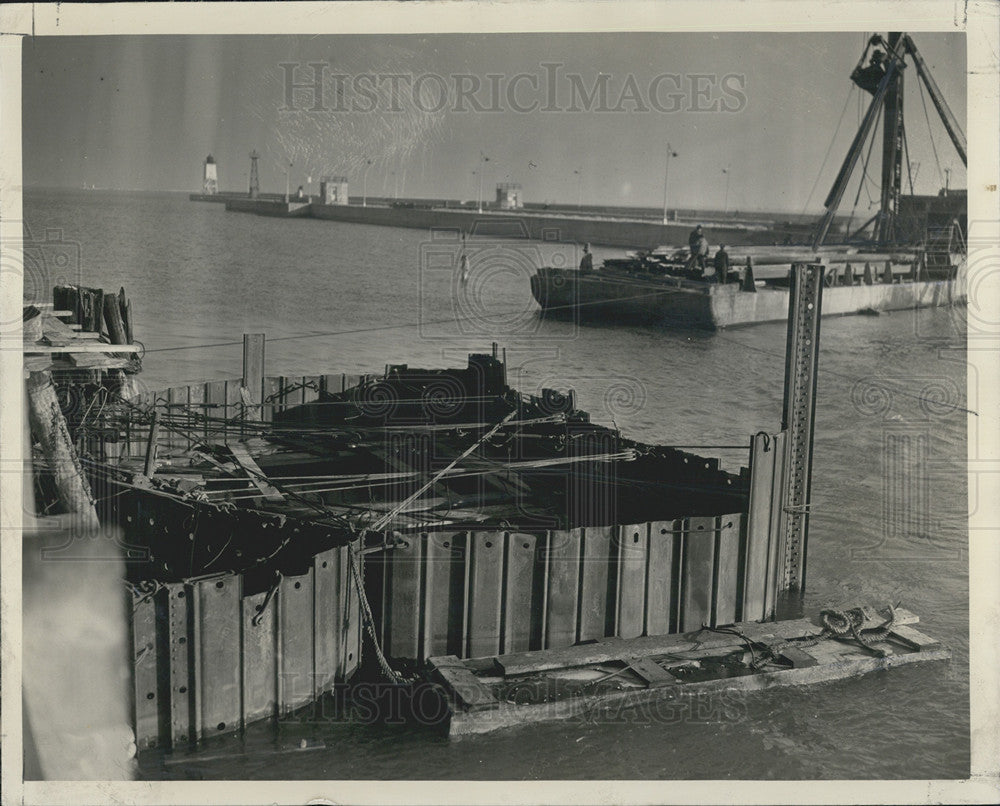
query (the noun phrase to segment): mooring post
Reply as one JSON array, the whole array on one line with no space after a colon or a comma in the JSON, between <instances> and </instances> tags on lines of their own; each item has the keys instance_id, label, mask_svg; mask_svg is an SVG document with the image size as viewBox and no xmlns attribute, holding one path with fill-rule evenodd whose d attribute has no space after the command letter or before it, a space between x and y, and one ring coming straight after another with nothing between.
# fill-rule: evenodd
<instances>
[{"instance_id":1,"label":"mooring post","mask_svg":"<svg viewBox=\"0 0 1000 806\"><path fill-rule=\"evenodd\" d=\"M72 442L67 424L58 401L50 371L30 372L26 382L29 405L29 418L32 432L41 446L45 460L52 475L59 499L65 509L79 517L79 527L88 531L99 528L99 523L91 490Z\"/></svg>"},{"instance_id":2,"label":"mooring post","mask_svg":"<svg viewBox=\"0 0 1000 806\"><path fill-rule=\"evenodd\" d=\"M265 351L265 333L243 335L243 360L241 397L245 406L245 419L252 420L263 420L262 404Z\"/></svg>"},{"instance_id":3,"label":"mooring post","mask_svg":"<svg viewBox=\"0 0 1000 806\"><path fill-rule=\"evenodd\" d=\"M810 501L811 475L822 293L824 282L824 266L820 264L796 264L792 269L787 336L782 430L786 433L786 453L782 482L783 496L779 535L780 547L779 590L786 592L803 592L805 586L808 520Z\"/></svg>"}]
</instances>

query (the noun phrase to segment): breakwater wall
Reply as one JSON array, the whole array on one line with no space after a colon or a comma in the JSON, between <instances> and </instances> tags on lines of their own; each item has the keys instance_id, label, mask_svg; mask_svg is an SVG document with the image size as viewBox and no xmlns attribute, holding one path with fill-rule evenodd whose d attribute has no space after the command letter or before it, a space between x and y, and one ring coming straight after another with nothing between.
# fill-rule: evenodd
<instances>
[{"instance_id":1,"label":"breakwater wall","mask_svg":"<svg viewBox=\"0 0 1000 806\"><path fill-rule=\"evenodd\" d=\"M477 212L461 210L312 204L308 215L313 218L343 222L422 229L452 229L482 237L523 238L556 242L589 242L596 245L632 248L651 248L663 244L685 244L692 225L688 222L665 224L641 221L573 216L528 214L502 211ZM772 244L776 239L776 232L771 230L712 227L708 234L712 243L743 244Z\"/></svg>"}]
</instances>

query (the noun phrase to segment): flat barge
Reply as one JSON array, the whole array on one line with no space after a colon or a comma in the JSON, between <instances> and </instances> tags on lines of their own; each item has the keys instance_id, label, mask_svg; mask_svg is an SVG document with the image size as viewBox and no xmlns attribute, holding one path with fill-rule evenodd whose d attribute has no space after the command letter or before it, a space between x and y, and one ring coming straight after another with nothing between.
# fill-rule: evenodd
<instances>
[{"instance_id":1,"label":"flat barge","mask_svg":"<svg viewBox=\"0 0 1000 806\"><path fill-rule=\"evenodd\" d=\"M530 279L532 293L544 314L584 320L599 319L624 323L641 322L712 330L787 320L789 307L789 279L793 255L782 256L771 248L766 264L754 260L753 254L738 254L735 261L747 264L727 282L697 278L684 270L684 261L646 257L607 261L601 270L588 272L542 266ZM965 304L966 298L966 262L964 256L948 252L852 256L842 251L811 254L812 260L823 261L827 268L823 316L838 316Z\"/></svg>"}]
</instances>

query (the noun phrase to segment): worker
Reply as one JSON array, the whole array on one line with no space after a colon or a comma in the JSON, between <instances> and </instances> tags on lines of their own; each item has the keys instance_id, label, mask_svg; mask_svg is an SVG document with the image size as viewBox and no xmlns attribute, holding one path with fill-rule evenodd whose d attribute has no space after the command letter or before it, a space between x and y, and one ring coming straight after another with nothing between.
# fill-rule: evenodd
<instances>
[{"instance_id":1,"label":"worker","mask_svg":"<svg viewBox=\"0 0 1000 806\"><path fill-rule=\"evenodd\" d=\"M728 253L726 250L726 244L721 244L714 258L715 277L717 283L725 284L728 280L728 275L730 268L730 261Z\"/></svg>"},{"instance_id":2,"label":"worker","mask_svg":"<svg viewBox=\"0 0 1000 806\"><path fill-rule=\"evenodd\" d=\"M590 243L585 243L583 247L583 254L579 266L580 273L593 272L593 257L590 251Z\"/></svg>"},{"instance_id":3,"label":"worker","mask_svg":"<svg viewBox=\"0 0 1000 806\"><path fill-rule=\"evenodd\" d=\"M709 251L709 244L703 232L703 227L699 223L689 235L689 244L690 256L684 268L689 271L696 266L703 275L706 267L706 261Z\"/></svg>"}]
</instances>

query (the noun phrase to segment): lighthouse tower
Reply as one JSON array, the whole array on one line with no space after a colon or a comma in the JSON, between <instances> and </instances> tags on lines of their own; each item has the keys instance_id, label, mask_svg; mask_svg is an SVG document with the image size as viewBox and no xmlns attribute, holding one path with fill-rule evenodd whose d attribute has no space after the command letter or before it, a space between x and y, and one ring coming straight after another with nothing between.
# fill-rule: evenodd
<instances>
[{"instance_id":1,"label":"lighthouse tower","mask_svg":"<svg viewBox=\"0 0 1000 806\"><path fill-rule=\"evenodd\" d=\"M214 195L218 193L218 186L217 167L213 157L210 153L204 161L203 182L203 193L207 195Z\"/></svg>"}]
</instances>

